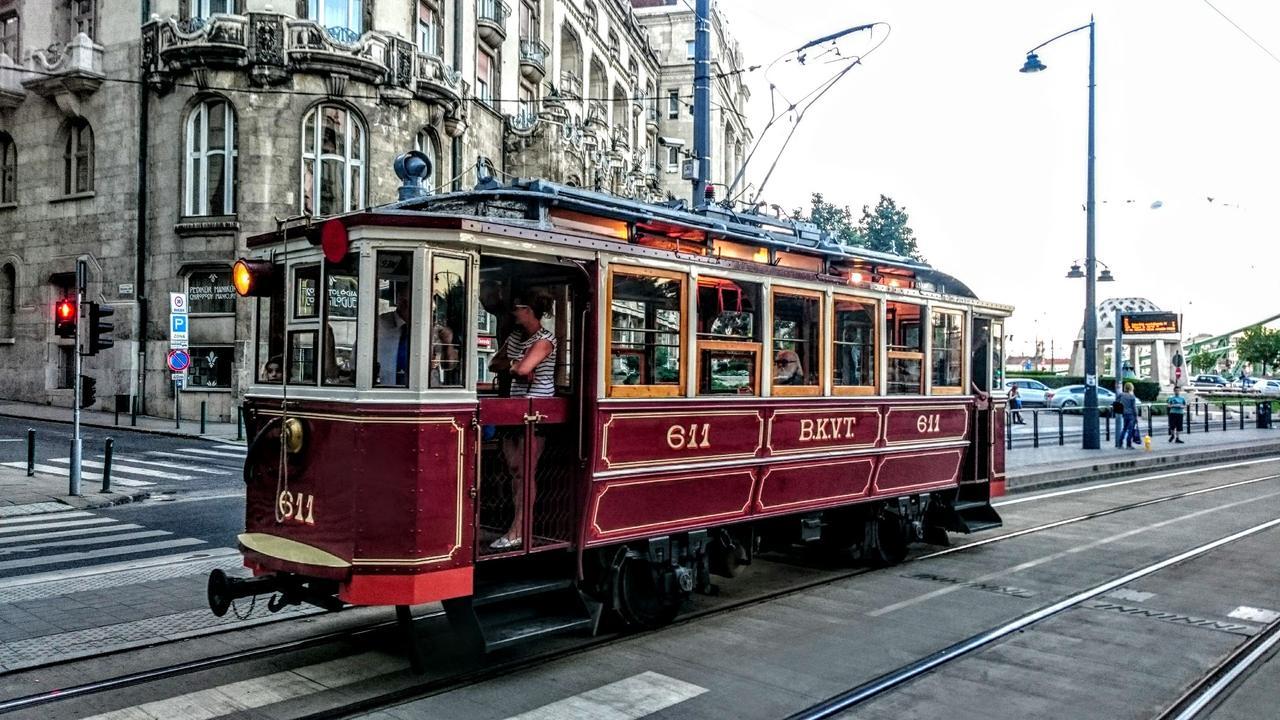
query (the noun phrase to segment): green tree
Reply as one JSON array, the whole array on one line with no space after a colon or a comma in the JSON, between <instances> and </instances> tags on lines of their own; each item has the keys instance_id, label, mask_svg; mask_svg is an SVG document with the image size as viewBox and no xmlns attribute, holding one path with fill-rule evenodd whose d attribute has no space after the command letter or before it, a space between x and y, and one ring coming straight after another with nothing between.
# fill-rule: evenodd
<instances>
[{"instance_id":1,"label":"green tree","mask_svg":"<svg viewBox=\"0 0 1280 720\"><path fill-rule=\"evenodd\" d=\"M1255 325L1245 330L1242 336L1236 343L1237 356L1242 361L1256 365L1262 364L1262 374L1267 375L1267 365L1276 365L1280 360L1280 330L1270 330L1260 325Z\"/></svg>"},{"instance_id":2,"label":"green tree","mask_svg":"<svg viewBox=\"0 0 1280 720\"><path fill-rule=\"evenodd\" d=\"M838 207L831 203L826 202L822 193L813 193L811 197L811 208L807 216L801 208L794 210L791 218L795 220L806 220L816 225L837 242L844 245L865 246L854 223L851 210L848 206Z\"/></svg>"},{"instance_id":3,"label":"green tree","mask_svg":"<svg viewBox=\"0 0 1280 720\"><path fill-rule=\"evenodd\" d=\"M1205 350L1201 350L1190 355L1186 358L1192 372L1199 373L1207 372L1215 367L1220 353Z\"/></svg>"},{"instance_id":4,"label":"green tree","mask_svg":"<svg viewBox=\"0 0 1280 720\"><path fill-rule=\"evenodd\" d=\"M892 198L882 194L874 209L864 205L863 214L857 229L859 234L865 241L864 248L907 256L920 261L925 261L919 250L912 230L908 224L909 217L905 207L900 208Z\"/></svg>"}]
</instances>

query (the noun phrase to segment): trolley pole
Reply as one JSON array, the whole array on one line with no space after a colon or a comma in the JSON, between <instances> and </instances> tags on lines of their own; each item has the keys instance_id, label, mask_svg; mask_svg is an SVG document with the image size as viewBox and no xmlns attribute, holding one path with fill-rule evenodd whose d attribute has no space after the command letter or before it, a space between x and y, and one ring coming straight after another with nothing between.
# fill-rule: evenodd
<instances>
[{"instance_id":1,"label":"trolley pole","mask_svg":"<svg viewBox=\"0 0 1280 720\"><path fill-rule=\"evenodd\" d=\"M710 34L709 30L710 0L696 0L695 16L694 85L693 109L694 115L694 169L692 209L707 205L706 194L711 167L710 156Z\"/></svg>"},{"instance_id":2,"label":"trolley pole","mask_svg":"<svg viewBox=\"0 0 1280 720\"><path fill-rule=\"evenodd\" d=\"M82 443L80 428L80 405L82 389L81 372L82 359L81 355L84 332L84 325L87 319L82 311L87 283L87 263L83 260L77 260L76 269L77 288L76 312L77 316L74 358L73 407L73 434L70 451L69 496L80 496L81 475Z\"/></svg>"}]
</instances>

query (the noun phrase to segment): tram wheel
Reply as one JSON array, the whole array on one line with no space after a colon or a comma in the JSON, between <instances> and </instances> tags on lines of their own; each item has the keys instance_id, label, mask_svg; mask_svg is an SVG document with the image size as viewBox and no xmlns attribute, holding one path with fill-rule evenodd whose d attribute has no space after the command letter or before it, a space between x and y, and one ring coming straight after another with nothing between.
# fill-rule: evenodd
<instances>
[{"instance_id":1,"label":"tram wheel","mask_svg":"<svg viewBox=\"0 0 1280 720\"><path fill-rule=\"evenodd\" d=\"M657 567L643 556L623 549L613 564L613 607L626 625L639 629L650 629L669 624L678 614L686 594L682 589L673 569Z\"/></svg>"},{"instance_id":2,"label":"tram wheel","mask_svg":"<svg viewBox=\"0 0 1280 720\"><path fill-rule=\"evenodd\" d=\"M886 567L899 564L906 558L909 546L909 536L902 520L894 514L881 510L868 518L865 522L865 539L863 545L863 557L872 565L878 567Z\"/></svg>"}]
</instances>

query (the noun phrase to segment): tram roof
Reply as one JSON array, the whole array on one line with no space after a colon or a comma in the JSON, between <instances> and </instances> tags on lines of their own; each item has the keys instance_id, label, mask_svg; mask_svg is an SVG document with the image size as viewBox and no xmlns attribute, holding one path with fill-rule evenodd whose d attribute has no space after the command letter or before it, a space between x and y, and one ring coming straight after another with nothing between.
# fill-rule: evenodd
<instances>
[{"instance_id":1,"label":"tram roof","mask_svg":"<svg viewBox=\"0 0 1280 720\"><path fill-rule=\"evenodd\" d=\"M843 262L909 271L917 280L930 283L946 294L977 299L976 294L962 281L911 257L843 245L813 223L740 212L714 205L689 212L682 201L665 204L647 203L539 179L518 179L506 186L490 180L471 190L421 196L344 215L350 225L365 221L377 224L377 217L429 216L480 219L501 224L530 225L551 231L550 210L558 209L624 222L655 234L688 232L693 231L750 245L820 257L833 263ZM279 234L271 233L250 240L250 246L279 239ZM293 236L294 227L285 231Z\"/></svg>"}]
</instances>

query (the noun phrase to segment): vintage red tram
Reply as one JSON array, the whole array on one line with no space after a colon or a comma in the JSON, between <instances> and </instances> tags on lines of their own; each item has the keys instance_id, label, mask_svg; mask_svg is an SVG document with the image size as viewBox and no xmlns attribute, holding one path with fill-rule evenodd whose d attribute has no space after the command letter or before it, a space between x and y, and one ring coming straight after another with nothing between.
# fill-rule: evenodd
<instances>
[{"instance_id":1,"label":"vintage red tram","mask_svg":"<svg viewBox=\"0 0 1280 720\"><path fill-rule=\"evenodd\" d=\"M686 593L709 585L709 573L732 574L763 543L820 542L884 564L902 560L908 543L999 525L989 499L1004 492L1003 412L990 393L1007 306L982 302L960 281L909 258L839 247L807 224L712 209L692 214L541 181L408 200L315 223L293 223L249 241L251 258L236 265L237 286L256 303L255 381L244 401L249 436L246 531L238 538L252 580L210 577L210 606L221 615L233 598L273 591L275 602L399 606L438 601L487 647L590 623L587 606L611 610L630 624L657 625L673 617ZM540 392L511 397L499 369L509 341L541 330L552 347ZM505 604L510 612L486 619L484 609Z\"/></svg>"}]
</instances>

